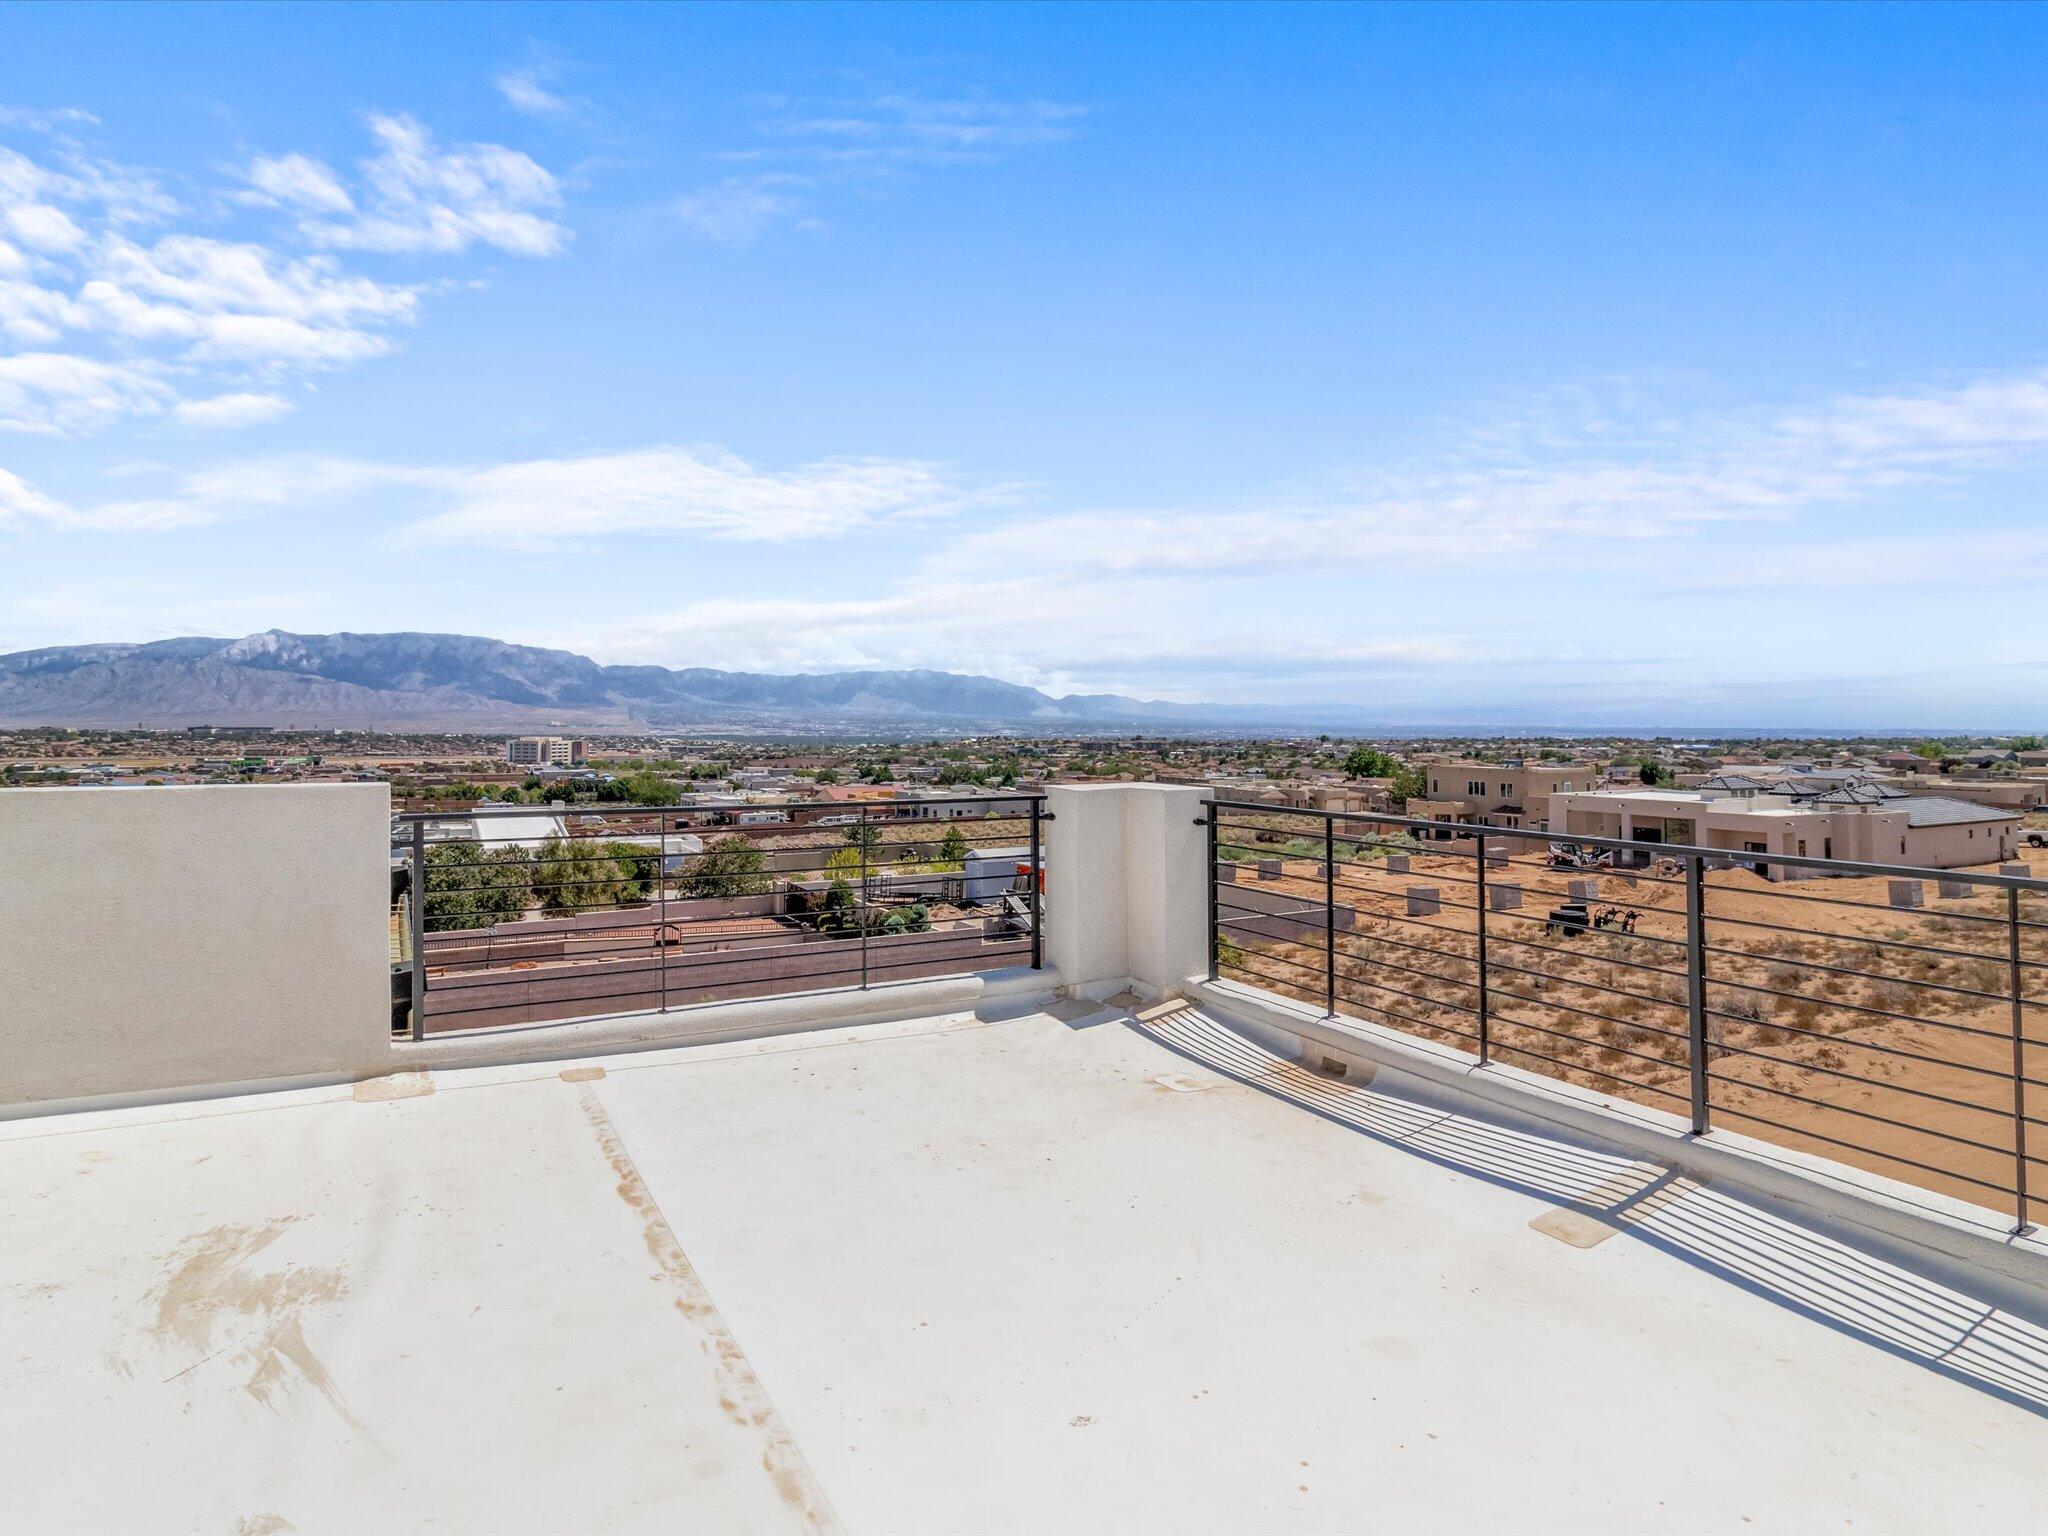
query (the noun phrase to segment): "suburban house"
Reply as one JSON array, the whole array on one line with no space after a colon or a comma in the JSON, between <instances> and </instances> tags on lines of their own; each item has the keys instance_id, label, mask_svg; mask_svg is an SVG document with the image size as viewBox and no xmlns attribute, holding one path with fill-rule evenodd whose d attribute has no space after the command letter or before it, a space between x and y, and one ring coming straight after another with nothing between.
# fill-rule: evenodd
<instances>
[{"instance_id":1,"label":"suburban house","mask_svg":"<svg viewBox=\"0 0 2048 1536\"><path fill-rule=\"evenodd\" d=\"M1465 760L1429 765L1427 769L1427 797L1409 801L1408 814L1419 818L1501 827L1546 830L1551 826L1553 794L1592 790L1599 780L1599 770L1589 764L1533 764L1512 760L1498 765Z\"/></svg>"},{"instance_id":2,"label":"suburban house","mask_svg":"<svg viewBox=\"0 0 2048 1536\"><path fill-rule=\"evenodd\" d=\"M1248 776L1202 780L1224 797L1245 802L1300 809L1357 814L1386 812L1392 804L1390 793L1393 780L1385 778L1339 779L1273 782Z\"/></svg>"},{"instance_id":3,"label":"suburban house","mask_svg":"<svg viewBox=\"0 0 2048 1536\"><path fill-rule=\"evenodd\" d=\"M2007 811L1940 796L1910 794L1877 782L1833 783L1803 793L1788 784L1767 785L1739 774L1716 775L1689 789L1646 788L1557 794L1551 801L1551 832L1566 836L1607 837L1642 843L1690 845L1741 853L1832 859L1947 869L2012 860L2017 849L2022 818ZM1785 878L1788 867L1775 864L1762 868L1771 879Z\"/></svg>"}]
</instances>

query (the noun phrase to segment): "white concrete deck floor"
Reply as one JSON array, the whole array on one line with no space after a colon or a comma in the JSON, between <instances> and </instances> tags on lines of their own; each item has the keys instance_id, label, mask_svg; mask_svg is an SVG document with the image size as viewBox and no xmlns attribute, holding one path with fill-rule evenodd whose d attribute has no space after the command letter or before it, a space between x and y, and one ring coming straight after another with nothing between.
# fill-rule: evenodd
<instances>
[{"instance_id":1,"label":"white concrete deck floor","mask_svg":"<svg viewBox=\"0 0 2048 1536\"><path fill-rule=\"evenodd\" d=\"M0 1124L0 1525L15 1531L781 1531L2023 1530L2048 1528L2048 1333L1773 1215L1606 1155L1434 1106L1390 1083L1346 1088L1285 1065L1198 1012L928 1021L560 1064L441 1073L419 1097L317 1090ZM1605 1222L1557 1208L1564 1199L1621 1207Z\"/></svg>"}]
</instances>

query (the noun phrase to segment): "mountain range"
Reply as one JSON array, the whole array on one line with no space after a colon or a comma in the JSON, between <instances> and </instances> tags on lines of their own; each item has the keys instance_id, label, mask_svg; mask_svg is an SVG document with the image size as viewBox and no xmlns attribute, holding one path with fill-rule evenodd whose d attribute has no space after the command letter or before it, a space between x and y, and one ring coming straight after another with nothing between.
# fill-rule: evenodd
<instances>
[{"instance_id":1,"label":"mountain range","mask_svg":"<svg viewBox=\"0 0 2048 1536\"><path fill-rule=\"evenodd\" d=\"M1230 713L1104 694L1056 696L993 678L924 670L775 675L690 668L602 665L582 655L469 636L418 633L303 635L273 630L236 639L202 638L53 647L0 656L0 724L109 727L219 725L446 731L555 728L593 732L673 729L782 731L1027 729L1045 731L1186 726Z\"/></svg>"}]
</instances>

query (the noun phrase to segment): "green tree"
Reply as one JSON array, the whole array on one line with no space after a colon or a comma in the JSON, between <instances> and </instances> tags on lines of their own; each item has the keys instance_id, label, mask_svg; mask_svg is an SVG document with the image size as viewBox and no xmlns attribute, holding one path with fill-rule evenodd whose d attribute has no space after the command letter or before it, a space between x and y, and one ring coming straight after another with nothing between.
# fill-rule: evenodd
<instances>
[{"instance_id":1,"label":"green tree","mask_svg":"<svg viewBox=\"0 0 2048 1536\"><path fill-rule=\"evenodd\" d=\"M963 868L968 851L967 840L958 826L949 824L938 845L938 861L945 867L955 870Z\"/></svg>"},{"instance_id":2,"label":"green tree","mask_svg":"<svg viewBox=\"0 0 2048 1536\"><path fill-rule=\"evenodd\" d=\"M660 876L661 855L658 850L631 843L612 842L605 845L605 853L620 870L620 901L632 903L648 901L654 895Z\"/></svg>"},{"instance_id":3,"label":"green tree","mask_svg":"<svg viewBox=\"0 0 2048 1536\"><path fill-rule=\"evenodd\" d=\"M476 929L516 920L530 903L526 873L514 849L494 853L473 842L453 842L430 846L426 851L424 926L428 934Z\"/></svg>"},{"instance_id":4,"label":"green tree","mask_svg":"<svg viewBox=\"0 0 2048 1536\"><path fill-rule=\"evenodd\" d=\"M676 786L672 781L658 774L643 770L628 775L624 781L628 799L633 803L643 805L660 805L673 804L677 796Z\"/></svg>"},{"instance_id":5,"label":"green tree","mask_svg":"<svg viewBox=\"0 0 2048 1536\"><path fill-rule=\"evenodd\" d=\"M1409 801L1427 797L1427 779L1424 770L1418 766L1401 766L1391 775L1392 781L1389 790L1390 800L1404 808Z\"/></svg>"},{"instance_id":6,"label":"green tree","mask_svg":"<svg viewBox=\"0 0 2048 1536\"><path fill-rule=\"evenodd\" d=\"M1342 763L1342 771L1350 778L1393 778L1400 770L1401 764L1389 754L1362 746L1352 750Z\"/></svg>"},{"instance_id":7,"label":"green tree","mask_svg":"<svg viewBox=\"0 0 2048 1536\"><path fill-rule=\"evenodd\" d=\"M629 883L619 865L608 853L608 845L551 836L540 846L532 867L531 890L546 916L572 916L583 911L618 906Z\"/></svg>"},{"instance_id":8,"label":"green tree","mask_svg":"<svg viewBox=\"0 0 2048 1536\"><path fill-rule=\"evenodd\" d=\"M693 898L725 898L765 894L771 888L762 852L749 838L741 834L733 834L716 840L702 853L690 860L678 884L679 894Z\"/></svg>"}]
</instances>

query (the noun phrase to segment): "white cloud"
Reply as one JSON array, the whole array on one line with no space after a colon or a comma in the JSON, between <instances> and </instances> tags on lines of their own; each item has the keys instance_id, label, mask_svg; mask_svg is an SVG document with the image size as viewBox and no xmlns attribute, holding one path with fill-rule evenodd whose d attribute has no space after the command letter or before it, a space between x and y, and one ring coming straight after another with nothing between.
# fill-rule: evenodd
<instances>
[{"instance_id":1,"label":"white cloud","mask_svg":"<svg viewBox=\"0 0 2048 1536\"><path fill-rule=\"evenodd\" d=\"M1064 141L1073 137L1088 108L1080 104L1043 101L1008 102L983 98L946 99L893 94L862 102L844 103L821 113L795 114L770 122L770 131L791 138L853 144L882 157L917 160Z\"/></svg>"},{"instance_id":2,"label":"white cloud","mask_svg":"<svg viewBox=\"0 0 2048 1536\"><path fill-rule=\"evenodd\" d=\"M327 214L354 212L355 202L330 167L321 162L296 152L279 156L254 158L244 173L251 189L242 195L242 200Z\"/></svg>"},{"instance_id":3,"label":"white cloud","mask_svg":"<svg viewBox=\"0 0 2048 1536\"><path fill-rule=\"evenodd\" d=\"M757 142L713 155L714 160L755 167L689 192L670 205L678 220L702 236L726 244L746 244L776 226L818 227L815 208L833 195L870 191L932 170L995 162L1003 154L1071 139L1088 109L1078 104L890 94L861 100L803 104L781 103L757 124Z\"/></svg>"},{"instance_id":4,"label":"white cloud","mask_svg":"<svg viewBox=\"0 0 2048 1536\"><path fill-rule=\"evenodd\" d=\"M34 251L49 253L63 253L73 251L84 242L84 233L72 219L58 208L45 204L24 202L7 207L2 214L8 233L20 244Z\"/></svg>"},{"instance_id":5,"label":"white cloud","mask_svg":"<svg viewBox=\"0 0 2048 1536\"><path fill-rule=\"evenodd\" d=\"M60 519L65 511L60 504L38 492L17 476L0 467L0 529L20 526L31 521L49 522Z\"/></svg>"},{"instance_id":6,"label":"white cloud","mask_svg":"<svg viewBox=\"0 0 2048 1536\"><path fill-rule=\"evenodd\" d=\"M280 419L293 409L292 403L278 396L252 392L237 392L198 400L181 401L174 409L175 416L186 425L228 429L236 429L265 424Z\"/></svg>"},{"instance_id":7,"label":"white cloud","mask_svg":"<svg viewBox=\"0 0 2048 1536\"><path fill-rule=\"evenodd\" d=\"M421 286L382 282L349 270L336 254L291 255L260 239L231 239L178 227L186 213L147 175L90 153L46 115L0 113L0 125L48 135L34 155L0 144L0 344L15 350L0 381L0 429L43 434L83 434L139 414L195 426L251 421L283 405L276 388L286 377L346 366L388 353L419 314ZM299 153L256 157L239 174L244 185L207 211L255 218L272 209L327 246L456 254L478 243L534 255L558 250L568 232L536 211L561 202L552 176L528 157L494 144L438 149L427 130L406 116L372 118L379 152L364 163L360 196L325 163ZM65 115L65 128L85 123L83 115Z\"/></svg>"},{"instance_id":8,"label":"white cloud","mask_svg":"<svg viewBox=\"0 0 2048 1536\"><path fill-rule=\"evenodd\" d=\"M382 329L411 322L417 313L417 291L344 274L331 257L283 258L259 245L171 235L146 248L118 239L109 242L98 263L99 274L80 289L77 301L98 326L133 341L177 343L195 360L329 366L377 355L391 346Z\"/></svg>"},{"instance_id":9,"label":"white cloud","mask_svg":"<svg viewBox=\"0 0 2048 1536\"><path fill-rule=\"evenodd\" d=\"M0 126L17 127L43 133L51 133L98 125L101 120L89 111L72 107L44 110L31 109L14 106L0 106Z\"/></svg>"},{"instance_id":10,"label":"white cloud","mask_svg":"<svg viewBox=\"0 0 2048 1536\"><path fill-rule=\"evenodd\" d=\"M0 470L0 531L35 525L70 531L165 531L219 520L219 513L186 499L111 501L91 508L79 508L38 491L8 471Z\"/></svg>"},{"instance_id":11,"label":"white cloud","mask_svg":"<svg viewBox=\"0 0 2048 1536\"><path fill-rule=\"evenodd\" d=\"M539 549L609 536L685 535L732 542L767 543L842 536L862 529L944 517L968 508L997 506L1014 494L1008 487L966 487L941 466L917 461L875 458L827 459L780 470L760 468L720 449L667 447L482 466L401 464L321 455L272 456L231 461L184 475L166 495L104 507L65 509L51 520L88 528L99 515L163 526L290 508L306 514L369 494L414 516L398 536L413 544ZM258 406L260 396L235 396L199 405L225 418L206 425L239 425L285 406L283 401Z\"/></svg>"},{"instance_id":12,"label":"white cloud","mask_svg":"<svg viewBox=\"0 0 2048 1536\"><path fill-rule=\"evenodd\" d=\"M555 177L527 155L500 145L480 143L442 150L425 127L405 114L372 115L369 126L380 152L360 163L364 187L359 212L345 219L303 219L299 229L312 242L334 248L401 253L458 253L482 243L518 255L548 256L565 248L569 230L546 215L563 202Z\"/></svg>"},{"instance_id":13,"label":"white cloud","mask_svg":"<svg viewBox=\"0 0 2048 1536\"><path fill-rule=\"evenodd\" d=\"M125 415L158 413L173 391L148 366L105 362L53 352L31 352L0 357L0 429L39 435L66 435L96 429Z\"/></svg>"},{"instance_id":14,"label":"white cloud","mask_svg":"<svg viewBox=\"0 0 2048 1536\"><path fill-rule=\"evenodd\" d=\"M1025 570L975 586L973 602L962 602L958 585L912 575L891 592L854 598L710 597L593 625L550 627L537 640L623 664L696 665L779 672L921 667L994 676L1059 693L1078 691L1140 692L1150 696L1213 696L1217 681L1280 672L1354 676L1517 662L1520 649L1444 632L1331 638L1284 631L1204 601L1188 587L1049 579ZM1018 623L1018 614L1057 616L1056 622Z\"/></svg>"},{"instance_id":15,"label":"white cloud","mask_svg":"<svg viewBox=\"0 0 2048 1536\"><path fill-rule=\"evenodd\" d=\"M1685 416L1645 403L1627 410L1590 398L1548 403L1451 433L1443 445L1388 468L1238 507L1208 510L1116 509L1021 518L973 531L934 557L938 567L960 577L1028 562L1060 570L1138 576L1320 568L1332 565L1465 568L1487 561L1582 562L1593 550L1670 541L1727 523L1777 524L1869 505L1908 489L1941 487L1982 472L2036 465L2048 458L2048 376L2027 374L1899 395L1843 396L1810 408Z\"/></svg>"},{"instance_id":16,"label":"white cloud","mask_svg":"<svg viewBox=\"0 0 2048 1536\"><path fill-rule=\"evenodd\" d=\"M506 101L515 111L534 116L565 116L572 111L571 103L547 89L542 82L542 68L536 64L524 67L502 71L495 79L494 84Z\"/></svg>"},{"instance_id":17,"label":"white cloud","mask_svg":"<svg viewBox=\"0 0 2048 1536\"><path fill-rule=\"evenodd\" d=\"M673 212L688 227L720 244L747 245L775 224L800 219L803 204L795 189L799 184L793 177L732 178L674 201Z\"/></svg>"},{"instance_id":18,"label":"white cloud","mask_svg":"<svg viewBox=\"0 0 2048 1536\"><path fill-rule=\"evenodd\" d=\"M1775 546L1766 564L1753 558L1732 560L1720 552L1693 561L1662 584L1671 592L1771 593L1903 589L1923 591L1940 586L1960 586L1975 592L2022 585L2048 585L2048 529L1964 529L1936 535L1857 537Z\"/></svg>"},{"instance_id":19,"label":"white cloud","mask_svg":"<svg viewBox=\"0 0 2048 1536\"><path fill-rule=\"evenodd\" d=\"M937 466L914 461L862 458L824 460L782 471L760 470L734 455L707 449L657 448L634 452L526 462L461 473L444 483L455 503L414 526L411 536L425 541L535 546L609 534L697 534L720 539L761 542L836 536L877 523L940 516L993 499L1001 493L963 490Z\"/></svg>"}]
</instances>

